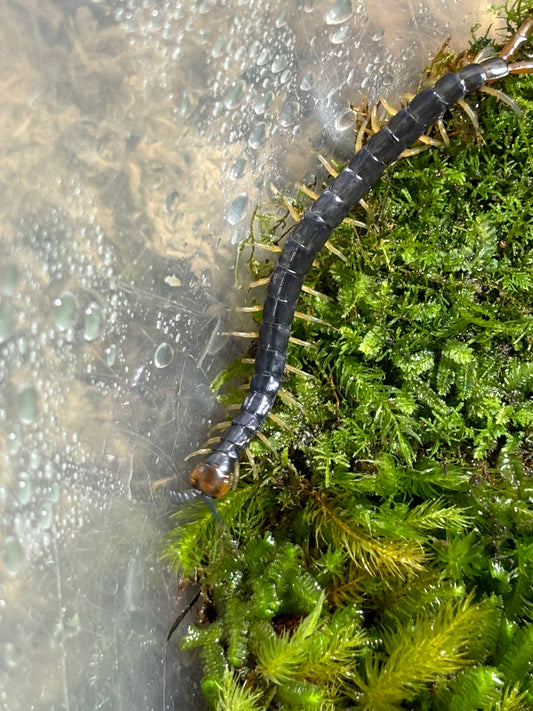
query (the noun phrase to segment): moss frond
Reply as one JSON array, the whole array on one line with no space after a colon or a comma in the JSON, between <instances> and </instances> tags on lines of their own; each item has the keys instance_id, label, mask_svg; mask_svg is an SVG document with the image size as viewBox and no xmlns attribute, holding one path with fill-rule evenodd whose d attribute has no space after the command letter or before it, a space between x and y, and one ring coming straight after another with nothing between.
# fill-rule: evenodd
<instances>
[{"instance_id":1,"label":"moss frond","mask_svg":"<svg viewBox=\"0 0 533 711\"><path fill-rule=\"evenodd\" d=\"M476 632L485 614L482 606L474 605L469 597L452 605L445 605L436 616L424 614L419 615L413 624L384 632L383 643L386 656L381 652L371 653L365 658L365 678L358 684L361 696L357 696L360 708L370 711L394 711L401 708L402 703L417 694L423 686L458 671L469 661L466 652L468 641Z\"/></svg>"}]
</instances>

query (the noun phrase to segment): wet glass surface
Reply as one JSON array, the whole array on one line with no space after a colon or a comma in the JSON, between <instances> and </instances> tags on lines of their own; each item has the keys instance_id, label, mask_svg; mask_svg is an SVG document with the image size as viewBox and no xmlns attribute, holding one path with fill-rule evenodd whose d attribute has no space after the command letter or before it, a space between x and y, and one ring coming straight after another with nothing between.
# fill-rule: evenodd
<instances>
[{"instance_id":1,"label":"wet glass surface","mask_svg":"<svg viewBox=\"0 0 533 711\"><path fill-rule=\"evenodd\" d=\"M292 192L294 184L320 172L318 153L342 162L352 154L354 135L350 102L386 96L393 104L400 91L413 90L421 71L449 35L454 49L465 48L472 24L488 25L487 2L436 0L431 2L336 0L217 0L152 1L0 0L0 130L0 390L0 707L8 709L204 709L197 687L197 659L165 644L166 630L187 599L158 558L172 507L153 484L174 476L177 488L185 488L190 468L182 459L203 443L210 422L222 417L208 386L215 375L243 346L223 333L251 325L230 308L245 301L245 293L234 288L236 245L249 232L253 211L272 199L273 188Z\"/></svg>"}]
</instances>

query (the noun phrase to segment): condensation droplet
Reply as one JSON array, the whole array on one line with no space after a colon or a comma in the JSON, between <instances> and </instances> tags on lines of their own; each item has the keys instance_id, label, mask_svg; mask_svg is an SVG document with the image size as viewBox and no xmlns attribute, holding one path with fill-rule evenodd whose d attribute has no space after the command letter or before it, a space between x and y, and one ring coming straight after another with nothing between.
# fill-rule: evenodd
<instances>
[{"instance_id":1,"label":"condensation droplet","mask_svg":"<svg viewBox=\"0 0 533 711\"><path fill-rule=\"evenodd\" d=\"M23 505L27 504L31 500L32 496L32 488L31 477L25 471L20 474L19 480L17 486L17 490L16 497L19 503Z\"/></svg>"},{"instance_id":2,"label":"condensation droplet","mask_svg":"<svg viewBox=\"0 0 533 711\"><path fill-rule=\"evenodd\" d=\"M259 66L263 66L268 62L270 54L269 50L265 47L260 53L256 60L257 65Z\"/></svg>"},{"instance_id":3,"label":"condensation droplet","mask_svg":"<svg viewBox=\"0 0 533 711\"><path fill-rule=\"evenodd\" d=\"M54 323L59 330L64 331L73 326L76 318L77 302L73 294L69 292L66 292L54 301Z\"/></svg>"},{"instance_id":4,"label":"condensation droplet","mask_svg":"<svg viewBox=\"0 0 533 711\"><path fill-rule=\"evenodd\" d=\"M334 123L336 131L344 131L350 128L354 128L356 117L354 111L348 110L344 111L335 118L335 123Z\"/></svg>"},{"instance_id":5,"label":"condensation droplet","mask_svg":"<svg viewBox=\"0 0 533 711\"><path fill-rule=\"evenodd\" d=\"M154 355L154 363L157 368L164 368L168 366L172 361L174 356L174 352L171 346L167 343L163 341L157 348Z\"/></svg>"},{"instance_id":6,"label":"condensation droplet","mask_svg":"<svg viewBox=\"0 0 533 711\"><path fill-rule=\"evenodd\" d=\"M304 76L300 85L300 89L303 91L310 91L314 85L315 78L313 71L308 71Z\"/></svg>"},{"instance_id":7,"label":"condensation droplet","mask_svg":"<svg viewBox=\"0 0 533 711\"><path fill-rule=\"evenodd\" d=\"M233 164L230 170L229 177L234 180L240 179L244 175L247 163L246 159L242 158L238 158Z\"/></svg>"},{"instance_id":8,"label":"condensation droplet","mask_svg":"<svg viewBox=\"0 0 533 711\"><path fill-rule=\"evenodd\" d=\"M7 436L7 449L8 453L13 455L18 453L20 449L22 441L21 436L20 426L18 424L14 426L14 431L9 432Z\"/></svg>"},{"instance_id":9,"label":"condensation droplet","mask_svg":"<svg viewBox=\"0 0 533 711\"><path fill-rule=\"evenodd\" d=\"M287 14L285 10L278 16L278 17L275 22L275 25L277 29L279 29L287 25Z\"/></svg>"},{"instance_id":10,"label":"condensation droplet","mask_svg":"<svg viewBox=\"0 0 533 711\"><path fill-rule=\"evenodd\" d=\"M28 423L32 422L36 419L38 407L38 399L36 391L33 386L27 386L21 390L18 396L18 411L19 417L22 422Z\"/></svg>"},{"instance_id":11,"label":"condensation droplet","mask_svg":"<svg viewBox=\"0 0 533 711\"><path fill-rule=\"evenodd\" d=\"M330 42L333 44L340 44L344 42L348 36L350 29L349 25L344 25L339 28L334 32L330 38Z\"/></svg>"},{"instance_id":12,"label":"condensation droplet","mask_svg":"<svg viewBox=\"0 0 533 711\"><path fill-rule=\"evenodd\" d=\"M106 357L106 363L111 367L113 366L116 360L117 350L117 348L115 344L113 344L105 349Z\"/></svg>"},{"instance_id":13,"label":"condensation droplet","mask_svg":"<svg viewBox=\"0 0 533 711\"><path fill-rule=\"evenodd\" d=\"M298 102L294 100L288 100L284 106L280 114L280 122L282 126L287 127L293 125L297 121L299 114L300 110L300 106Z\"/></svg>"},{"instance_id":14,"label":"condensation droplet","mask_svg":"<svg viewBox=\"0 0 533 711\"><path fill-rule=\"evenodd\" d=\"M216 58L220 57L223 53L226 45L226 41L224 37L219 37L213 47L212 52L212 56Z\"/></svg>"},{"instance_id":15,"label":"condensation droplet","mask_svg":"<svg viewBox=\"0 0 533 711\"><path fill-rule=\"evenodd\" d=\"M248 143L251 148L257 149L263 146L266 140L267 136L267 124L264 122L260 122L251 131L248 139Z\"/></svg>"},{"instance_id":16,"label":"condensation droplet","mask_svg":"<svg viewBox=\"0 0 533 711\"><path fill-rule=\"evenodd\" d=\"M0 306L0 343L5 342L12 335L15 319L14 310L11 301L4 301Z\"/></svg>"},{"instance_id":17,"label":"condensation droplet","mask_svg":"<svg viewBox=\"0 0 533 711\"><path fill-rule=\"evenodd\" d=\"M93 303L89 305L85 311L84 328L84 337L86 341L91 341L97 338L100 330L102 317L100 306L96 303Z\"/></svg>"},{"instance_id":18,"label":"condensation droplet","mask_svg":"<svg viewBox=\"0 0 533 711\"><path fill-rule=\"evenodd\" d=\"M2 558L7 571L12 574L18 573L22 564L24 557L23 549L18 540L15 536L7 536L3 542L2 547Z\"/></svg>"},{"instance_id":19,"label":"condensation droplet","mask_svg":"<svg viewBox=\"0 0 533 711\"><path fill-rule=\"evenodd\" d=\"M60 494L60 488L58 483L54 482L51 486L50 489L50 493L49 497L50 501L54 503L58 503L59 502Z\"/></svg>"},{"instance_id":20,"label":"condensation droplet","mask_svg":"<svg viewBox=\"0 0 533 711\"><path fill-rule=\"evenodd\" d=\"M282 54L275 58L273 62L271 67L271 71L275 74L280 72L284 70L288 63L288 59L286 55Z\"/></svg>"},{"instance_id":21,"label":"condensation droplet","mask_svg":"<svg viewBox=\"0 0 533 711\"><path fill-rule=\"evenodd\" d=\"M348 20L352 14L352 5L351 0L337 0L333 6L331 7L326 16L326 23L332 25L339 24Z\"/></svg>"},{"instance_id":22,"label":"condensation droplet","mask_svg":"<svg viewBox=\"0 0 533 711\"><path fill-rule=\"evenodd\" d=\"M242 193L235 198L229 208L226 219L230 225L235 225L243 218L248 201L248 196L246 193Z\"/></svg>"},{"instance_id":23,"label":"condensation droplet","mask_svg":"<svg viewBox=\"0 0 533 711\"><path fill-rule=\"evenodd\" d=\"M52 502L45 502L42 506L40 513L40 523L42 528L46 529L50 528L53 522L54 516L54 507Z\"/></svg>"},{"instance_id":24,"label":"condensation droplet","mask_svg":"<svg viewBox=\"0 0 533 711\"><path fill-rule=\"evenodd\" d=\"M259 98L254 107L255 113L259 115L263 114L269 108L273 101L274 97L274 93L270 91L267 91Z\"/></svg>"},{"instance_id":25,"label":"condensation droplet","mask_svg":"<svg viewBox=\"0 0 533 711\"><path fill-rule=\"evenodd\" d=\"M8 295L13 294L18 281L18 270L15 264L6 264L0 268L0 291Z\"/></svg>"},{"instance_id":26,"label":"condensation droplet","mask_svg":"<svg viewBox=\"0 0 533 711\"><path fill-rule=\"evenodd\" d=\"M223 103L226 108L227 109L231 110L235 108L240 104L244 90L245 86L245 82L243 80L239 80L231 87L225 92L223 99Z\"/></svg>"},{"instance_id":27,"label":"condensation droplet","mask_svg":"<svg viewBox=\"0 0 533 711\"><path fill-rule=\"evenodd\" d=\"M374 41L378 41L382 39L385 33L385 30L383 29L379 29L373 34L372 39Z\"/></svg>"}]
</instances>

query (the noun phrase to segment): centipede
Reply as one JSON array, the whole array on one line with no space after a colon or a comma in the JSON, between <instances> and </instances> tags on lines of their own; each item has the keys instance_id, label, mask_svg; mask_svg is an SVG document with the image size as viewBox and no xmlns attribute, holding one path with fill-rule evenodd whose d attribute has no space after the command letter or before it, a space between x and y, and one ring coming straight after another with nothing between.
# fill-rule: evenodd
<instances>
[{"instance_id":1,"label":"centipede","mask_svg":"<svg viewBox=\"0 0 533 711\"><path fill-rule=\"evenodd\" d=\"M308 209L289 233L271 277L263 308L253 375L248 390L237 414L202 461L195 466L190 478L193 489L188 499L200 495L208 502L226 495L235 482L236 465L243 452L259 431L274 405L285 369L291 328L298 300L308 271L333 232L381 177L386 167L391 165L452 107L469 95L510 75L533 73L533 60L510 61L522 45L528 41L533 31L533 14L526 18L513 36L498 53L473 62L458 71L445 74L432 87L422 90L383 127L369 139Z\"/></svg>"}]
</instances>

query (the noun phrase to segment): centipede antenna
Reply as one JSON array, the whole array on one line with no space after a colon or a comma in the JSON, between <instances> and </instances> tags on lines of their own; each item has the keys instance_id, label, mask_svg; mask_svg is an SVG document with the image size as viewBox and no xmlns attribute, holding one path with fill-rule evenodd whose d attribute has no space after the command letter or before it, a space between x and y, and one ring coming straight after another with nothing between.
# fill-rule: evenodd
<instances>
[{"instance_id":1,"label":"centipede antenna","mask_svg":"<svg viewBox=\"0 0 533 711\"><path fill-rule=\"evenodd\" d=\"M203 498L204 502L216 521L223 529L227 530L226 524L224 522L216 506L215 501L212 497L202 494L201 495Z\"/></svg>"},{"instance_id":2,"label":"centipede antenna","mask_svg":"<svg viewBox=\"0 0 533 711\"><path fill-rule=\"evenodd\" d=\"M168 492L170 499L175 503L179 505L190 503L199 499L197 498L202 495L198 490L194 489L189 489L181 492L171 489Z\"/></svg>"},{"instance_id":3,"label":"centipede antenna","mask_svg":"<svg viewBox=\"0 0 533 711\"><path fill-rule=\"evenodd\" d=\"M166 641L168 643L176 630L190 610L191 610L198 600L201 594L201 589L200 589L177 617L172 624L167 634Z\"/></svg>"}]
</instances>

